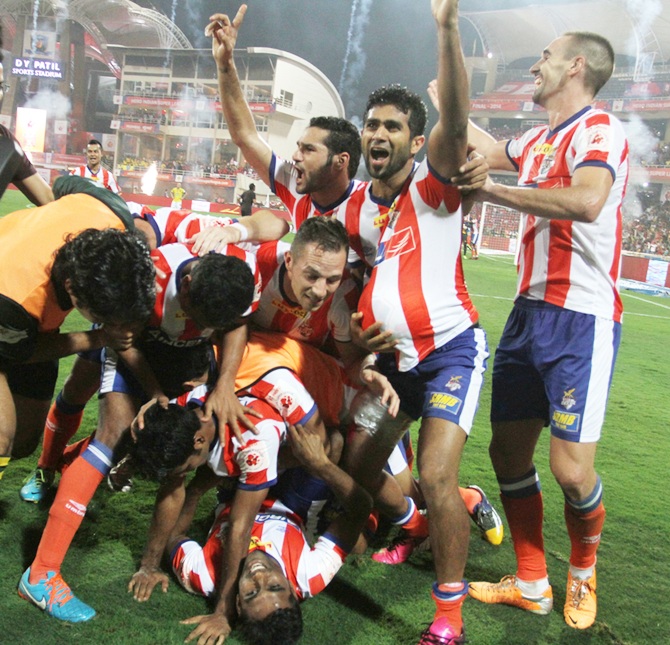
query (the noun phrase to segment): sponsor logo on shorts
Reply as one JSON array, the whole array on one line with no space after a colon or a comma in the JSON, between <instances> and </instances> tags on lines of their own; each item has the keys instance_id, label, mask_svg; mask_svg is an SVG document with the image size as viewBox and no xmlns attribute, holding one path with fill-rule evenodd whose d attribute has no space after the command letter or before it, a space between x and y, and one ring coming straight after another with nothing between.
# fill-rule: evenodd
<instances>
[{"instance_id":1,"label":"sponsor logo on shorts","mask_svg":"<svg viewBox=\"0 0 670 645\"><path fill-rule=\"evenodd\" d=\"M564 391L564 395L561 404L566 410L570 410L577 403L573 395L575 388L573 388L567 391Z\"/></svg>"},{"instance_id":2,"label":"sponsor logo on shorts","mask_svg":"<svg viewBox=\"0 0 670 645\"><path fill-rule=\"evenodd\" d=\"M553 410L551 421L551 425L552 427L565 432L571 432L576 433L579 431L581 419L581 415L567 412L560 410Z\"/></svg>"},{"instance_id":3,"label":"sponsor logo on shorts","mask_svg":"<svg viewBox=\"0 0 670 645\"><path fill-rule=\"evenodd\" d=\"M448 394L436 392L432 394L428 406L434 409L446 410L456 414L458 413L462 404L462 399Z\"/></svg>"},{"instance_id":4,"label":"sponsor logo on shorts","mask_svg":"<svg viewBox=\"0 0 670 645\"><path fill-rule=\"evenodd\" d=\"M446 384L446 388L453 392L459 390L462 386L460 382L462 375L458 375L456 376L452 376Z\"/></svg>"}]
</instances>

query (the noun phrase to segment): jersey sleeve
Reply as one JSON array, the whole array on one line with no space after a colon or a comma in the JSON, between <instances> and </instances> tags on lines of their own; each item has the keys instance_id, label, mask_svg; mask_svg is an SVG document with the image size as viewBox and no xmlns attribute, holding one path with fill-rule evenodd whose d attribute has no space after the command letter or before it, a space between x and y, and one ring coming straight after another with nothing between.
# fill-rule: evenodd
<instances>
[{"instance_id":1,"label":"jersey sleeve","mask_svg":"<svg viewBox=\"0 0 670 645\"><path fill-rule=\"evenodd\" d=\"M273 153L270 169L270 177L271 189L276 196L282 201L291 215L292 223L294 230L297 229L294 214L295 206L300 197L296 190L296 170L294 165L290 162L282 159Z\"/></svg>"},{"instance_id":2,"label":"jersey sleeve","mask_svg":"<svg viewBox=\"0 0 670 645\"><path fill-rule=\"evenodd\" d=\"M240 473L238 483L239 488L245 490L258 490L268 488L275 484L277 480L277 464L279 448L284 430L284 422L273 419L263 419L259 421L254 419L259 434L251 436L240 449L235 456L235 460Z\"/></svg>"},{"instance_id":3,"label":"jersey sleeve","mask_svg":"<svg viewBox=\"0 0 670 645\"><path fill-rule=\"evenodd\" d=\"M580 127L573 141L575 153L574 164L574 170L580 167L589 166L603 167L610 171L612 178L616 180L616 172L627 150L627 143L622 124L613 116L603 112L599 112L588 117Z\"/></svg>"},{"instance_id":4,"label":"jersey sleeve","mask_svg":"<svg viewBox=\"0 0 670 645\"><path fill-rule=\"evenodd\" d=\"M302 592L303 599L311 597L321 592L333 579L344 562L346 554L338 545L326 536L321 536L310 551L304 554L298 565L297 582Z\"/></svg>"}]
</instances>

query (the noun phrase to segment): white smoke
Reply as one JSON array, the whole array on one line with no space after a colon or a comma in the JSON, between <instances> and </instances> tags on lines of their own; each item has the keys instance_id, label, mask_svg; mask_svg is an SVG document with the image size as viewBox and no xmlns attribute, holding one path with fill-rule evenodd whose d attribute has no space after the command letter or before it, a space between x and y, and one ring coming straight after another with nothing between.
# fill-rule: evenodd
<instances>
[{"instance_id":1,"label":"white smoke","mask_svg":"<svg viewBox=\"0 0 670 645\"><path fill-rule=\"evenodd\" d=\"M626 217L637 219L642 213L642 206L637 196L637 189L646 187L649 180L648 174L644 171L644 167L656 163L655 155L659 140L636 113L630 113L629 119L623 123L629 145L629 153L630 167L635 171L630 175L629 184L629 189L627 193L625 213Z\"/></svg>"},{"instance_id":2,"label":"white smoke","mask_svg":"<svg viewBox=\"0 0 670 645\"><path fill-rule=\"evenodd\" d=\"M363 43L366 29L369 22L370 9L372 4L372 0L352 0L352 7L343 66L338 89L343 101L350 106L356 105L358 81L366 66L366 55L363 47Z\"/></svg>"},{"instance_id":3,"label":"white smoke","mask_svg":"<svg viewBox=\"0 0 670 645\"><path fill-rule=\"evenodd\" d=\"M70 100L65 96L56 91L50 89L40 90L40 91L29 99L24 107L44 110L48 113L50 118L63 119L68 117L72 109Z\"/></svg>"}]
</instances>

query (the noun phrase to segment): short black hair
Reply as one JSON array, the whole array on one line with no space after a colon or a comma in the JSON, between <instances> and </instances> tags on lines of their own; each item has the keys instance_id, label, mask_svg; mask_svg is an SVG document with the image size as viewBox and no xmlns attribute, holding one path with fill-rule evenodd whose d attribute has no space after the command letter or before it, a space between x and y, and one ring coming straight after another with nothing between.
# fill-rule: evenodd
<instances>
[{"instance_id":1,"label":"short black hair","mask_svg":"<svg viewBox=\"0 0 670 645\"><path fill-rule=\"evenodd\" d=\"M412 137L424 135L427 121L427 108L425 103L419 95L398 84L391 84L383 87L376 90L369 95L365 110L363 121L367 121L367 116L370 110L374 107L382 105L392 105L402 112L408 115L408 122L410 133Z\"/></svg>"},{"instance_id":2,"label":"short black hair","mask_svg":"<svg viewBox=\"0 0 670 645\"><path fill-rule=\"evenodd\" d=\"M86 145L98 145L102 150L102 143L98 140L94 138L94 139L89 140L88 144Z\"/></svg>"},{"instance_id":3,"label":"short black hair","mask_svg":"<svg viewBox=\"0 0 670 645\"><path fill-rule=\"evenodd\" d=\"M590 32L575 31L562 34L570 38L566 54L571 57L583 54L586 60L585 81L595 96L610 78L614 70L615 54L611 43L603 36Z\"/></svg>"},{"instance_id":4,"label":"short black hair","mask_svg":"<svg viewBox=\"0 0 670 645\"><path fill-rule=\"evenodd\" d=\"M249 188L250 190L254 191L255 189L255 185L254 183L250 183Z\"/></svg>"},{"instance_id":5,"label":"short black hair","mask_svg":"<svg viewBox=\"0 0 670 645\"><path fill-rule=\"evenodd\" d=\"M191 282L189 294L192 307L202 315L208 326L218 329L228 329L249 308L253 300L255 287L253 274L249 266L241 258L211 253L194 263L191 273Z\"/></svg>"},{"instance_id":6,"label":"short black hair","mask_svg":"<svg viewBox=\"0 0 670 645\"><path fill-rule=\"evenodd\" d=\"M309 218L302 223L295 236L291 244L291 250L293 255L299 255L303 250L307 244L315 243L320 250L338 253L342 248L347 254L349 248L348 235L344 225L338 220L333 218L321 216L317 216Z\"/></svg>"},{"instance_id":7,"label":"short black hair","mask_svg":"<svg viewBox=\"0 0 670 645\"><path fill-rule=\"evenodd\" d=\"M135 432L136 439L130 449L130 455L137 475L148 480L161 482L166 479L170 472L182 465L194 451L194 436L201 426L200 421L195 411L172 403L166 409L157 403L146 410L144 417L144 428Z\"/></svg>"},{"instance_id":8,"label":"short black hair","mask_svg":"<svg viewBox=\"0 0 670 645\"><path fill-rule=\"evenodd\" d=\"M51 280L59 291L63 289L65 281L69 278L71 291L81 307L87 309L101 322L120 324L143 322L148 319L153 309L156 295L155 284L155 270L145 238L136 231L123 231L111 228L102 230L87 229L76 235L69 236L63 246L56 252L51 272Z\"/></svg>"},{"instance_id":9,"label":"short black hair","mask_svg":"<svg viewBox=\"0 0 670 645\"><path fill-rule=\"evenodd\" d=\"M354 124L343 118L328 116L312 117L308 127L314 127L328 131L329 133L324 141L329 151L329 162L333 155L345 152L349 153L348 175L351 180L355 176L360 162L361 154L361 144L360 133Z\"/></svg>"},{"instance_id":10,"label":"short black hair","mask_svg":"<svg viewBox=\"0 0 670 645\"><path fill-rule=\"evenodd\" d=\"M144 342L141 346L141 350L158 381L165 395L169 398L175 398L184 393L183 383L199 378L207 371L209 375L207 382L213 385L216 378L216 364L213 347L209 340L194 346L182 347L172 347L160 342Z\"/></svg>"},{"instance_id":11,"label":"short black hair","mask_svg":"<svg viewBox=\"0 0 670 645\"><path fill-rule=\"evenodd\" d=\"M291 607L277 609L262 620L251 620L244 615L240 616L239 630L243 639L250 645L291 645L298 642L302 634L303 628L303 621L299 601L292 595Z\"/></svg>"}]
</instances>

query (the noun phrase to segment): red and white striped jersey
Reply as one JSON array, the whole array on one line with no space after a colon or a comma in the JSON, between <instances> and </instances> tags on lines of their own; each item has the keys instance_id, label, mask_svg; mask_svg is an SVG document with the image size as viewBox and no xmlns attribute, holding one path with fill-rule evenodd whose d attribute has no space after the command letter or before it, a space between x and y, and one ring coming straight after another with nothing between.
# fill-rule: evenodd
<instances>
[{"instance_id":1,"label":"red and white striped jersey","mask_svg":"<svg viewBox=\"0 0 670 645\"><path fill-rule=\"evenodd\" d=\"M546 126L537 126L507 144L507 154L519 172L518 186L544 189L568 187L575 171L580 167L591 166L606 168L612 175L613 183L606 202L596 220L589 223L526 215L521 242L517 295L535 300L542 300L564 308L620 322L622 317L622 303L617 289L621 263L622 209L629 169L628 145L622 125L616 118L600 110L587 107L553 130Z\"/></svg>"},{"instance_id":2,"label":"red and white striped jersey","mask_svg":"<svg viewBox=\"0 0 670 645\"><path fill-rule=\"evenodd\" d=\"M87 178L97 185L101 185L116 194L120 193L118 185L112 173L102 167L94 174L86 164L72 170L70 174Z\"/></svg>"},{"instance_id":3,"label":"red and white striped jersey","mask_svg":"<svg viewBox=\"0 0 670 645\"><path fill-rule=\"evenodd\" d=\"M134 214L136 210L141 219L146 220L152 227L156 236L158 246L174 243L185 243L204 229L211 227L221 227L229 225L238 220L227 217L219 217L195 213L189 210L175 210L168 207L160 208L155 211L137 204L130 202L129 207Z\"/></svg>"},{"instance_id":4,"label":"red and white striped jersey","mask_svg":"<svg viewBox=\"0 0 670 645\"><path fill-rule=\"evenodd\" d=\"M351 314L355 311L358 298L358 290L352 278L345 277L338 288L320 308L311 312L305 310L286 295L283 285L286 274L285 254L290 248L290 243L275 241L260 245L256 255L262 283L262 293L258 307L251 320L264 330L283 332L293 339L306 342L318 347L322 346L329 336L340 342L351 342L350 323Z\"/></svg>"},{"instance_id":5,"label":"red and white striped jersey","mask_svg":"<svg viewBox=\"0 0 670 645\"><path fill-rule=\"evenodd\" d=\"M286 424L278 412L266 402L252 396L239 396L241 405L249 407L261 414L261 418L249 415L259 432L255 434L249 430L243 431L241 444L232 432L227 433L228 437L227 445L222 445L217 434L209 449L207 464L216 475L223 477L234 477L238 479L237 486L244 490L259 490L269 488L275 484L278 476L277 460L280 445L286 440ZM184 407L202 407L208 398L210 391L206 385L201 385L172 401Z\"/></svg>"},{"instance_id":6,"label":"red and white striped jersey","mask_svg":"<svg viewBox=\"0 0 670 645\"><path fill-rule=\"evenodd\" d=\"M148 340L161 342L172 346L185 347L200 344L209 338L214 330L210 329L200 329L191 318L186 315L182 308L178 297L183 270L189 263L199 260L198 256L193 254L190 245L180 244L170 244L155 249L151 253L155 266L164 273L164 277L157 277L158 291L154 310L144 333ZM260 276L254 255L234 245L227 245L222 252L225 255L237 257L246 262L254 275L255 291L252 304L243 315L248 316L257 308L260 295Z\"/></svg>"},{"instance_id":7,"label":"red and white striped jersey","mask_svg":"<svg viewBox=\"0 0 670 645\"><path fill-rule=\"evenodd\" d=\"M310 546L299 519L294 513L279 501L267 499L257 514L253 525L250 551L260 549L274 558L281 566L284 574L295 590L300 601L314 596L323 590L332 580L344 562L347 553L326 534L319 537L313 547ZM219 535L225 524L223 523L214 527Z\"/></svg>"},{"instance_id":8,"label":"red and white striped jersey","mask_svg":"<svg viewBox=\"0 0 670 645\"><path fill-rule=\"evenodd\" d=\"M400 371L408 371L434 350L442 346L478 321L478 314L468 294L463 274L460 250L462 221L461 197L457 189L434 175L425 159L421 164L416 164L389 212L389 220L379 245L376 261L369 283L365 287L359 303L359 309L363 314L363 328L378 321L397 338L396 359Z\"/></svg>"},{"instance_id":9,"label":"red and white striped jersey","mask_svg":"<svg viewBox=\"0 0 670 645\"><path fill-rule=\"evenodd\" d=\"M289 210L295 231L308 217L321 216L335 217L344 225L349 237L350 250L348 260L351 265L362 262L369 267L373 266L379 241L388 220L390 204L372 197L369 182L351 181L347 190L334 204L323 206L314 202L309 194L300 195L296 190L296 167L290 162L273 155L270 170L271 188Z\"/></svg>"}]
</instances>

